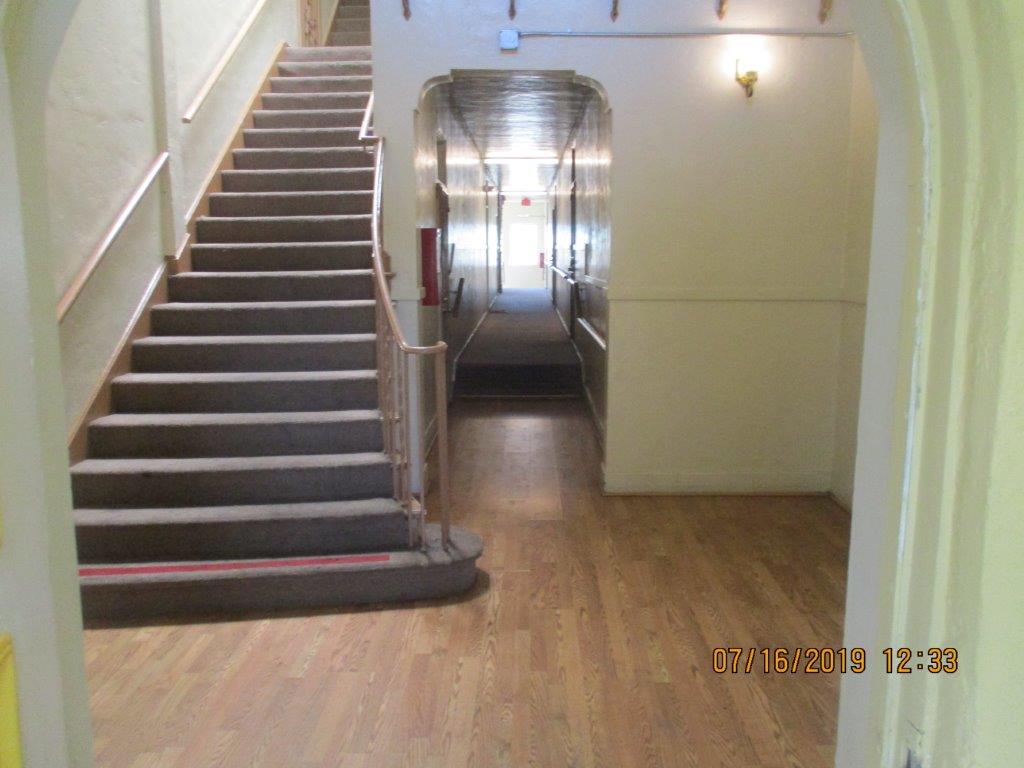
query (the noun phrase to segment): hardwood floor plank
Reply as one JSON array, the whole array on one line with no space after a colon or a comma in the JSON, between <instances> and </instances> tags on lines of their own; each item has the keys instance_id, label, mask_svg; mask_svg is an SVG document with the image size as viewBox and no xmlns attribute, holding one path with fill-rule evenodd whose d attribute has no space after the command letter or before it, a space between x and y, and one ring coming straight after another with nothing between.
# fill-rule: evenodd
<instances>
[{"instance_id":1,"label":"hardwood floor plank","mask_svg":"<svg viewBox=\"0 0 1024 768\"><path fill-rule=\"evenodd\" d=\"M481 580L469 595L454 601L212 623L88 630L85 641L99 767L115 768L265 767L270 768L605 768L827 767L833 757L839 677L834 675L715 674L711 668L713 647L839 646L841 639L849 519L831 500L813 497L605 497L600 493L599 452L586 411L579 402L457 402L452 415L454 511L457 522L485 535Z\"/></svg>"}]
</instances>

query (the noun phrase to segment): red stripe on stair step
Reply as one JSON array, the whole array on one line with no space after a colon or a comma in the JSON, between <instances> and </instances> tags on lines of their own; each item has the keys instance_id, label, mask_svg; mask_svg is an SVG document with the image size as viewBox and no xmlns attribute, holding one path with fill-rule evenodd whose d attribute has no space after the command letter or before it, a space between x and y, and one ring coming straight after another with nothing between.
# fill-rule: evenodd
<instances>
[{"instance_id":1,"label":"red stripe on stair step","mask_svg":"<svg viewBox=\"0 0 1024 768\"><path fill-rule=\"evenodd\" d=\"M79 577L94 577L194 573L235 571L256 568L282 568L339 565L352 565L390 562L391 555L387 554L372 554L277 560L256 560L168 565L81 567L79 571Z\"/></svg>"}]
</instances>

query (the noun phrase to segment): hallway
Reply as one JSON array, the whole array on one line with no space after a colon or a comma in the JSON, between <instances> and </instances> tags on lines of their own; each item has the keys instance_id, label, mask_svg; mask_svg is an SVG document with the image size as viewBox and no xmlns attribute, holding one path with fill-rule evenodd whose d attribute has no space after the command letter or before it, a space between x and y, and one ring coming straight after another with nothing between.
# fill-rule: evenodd
<instances>
[{"instance_id":1,"label":"hallway","mask_svg":"<svg viewBox=\"0 0 1024 768\"><path fill-rule=\"evenodd\" d=\"M599 490L597 441L584 402L461 401L452 408L454 521L482 533L486 544L477 587L462 600L216 624L87 630L86 647L98 765L106 768L226 766L385 768L597 767L831 766L839 675L715 675L711 649L718 646L803 647L840 645L849 519L824 497L604 497Z\"/></svg>"},{"instance_id":2,"label":"hallway","mask_svg":"<svg viewBox=\"0 0 1024 768\"><path fill-rule=\"evenodd\" d=\"M550 291L546 289L507 289L497 296L490 310L458 361L455 380L456 394L467 397L578 397L582 386L580 360L550 301Z\"/></svg>"}]
</instances>

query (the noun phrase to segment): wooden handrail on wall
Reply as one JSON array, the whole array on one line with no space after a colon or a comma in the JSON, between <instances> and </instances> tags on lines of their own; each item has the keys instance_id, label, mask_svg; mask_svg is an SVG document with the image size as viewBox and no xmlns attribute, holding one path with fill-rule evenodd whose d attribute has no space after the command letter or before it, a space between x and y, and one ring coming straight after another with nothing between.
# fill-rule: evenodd
<instances>
[{"instance_id":1,"label":"wooden handrail on wall","mask_svg":"<svg viewBox=\"0 0 1024 768\"><path fill-rule=\"evenodd\" d=\"M230 43L212 71L186 110L182 118L182 123L191 123L211 93L217 82L238 51L242 43L267 5L270 0L259 0Z\"/></svg>"},{"instance_id":2,"label":"wooden handrail on wall","mask_svg":"<svg viewBox=\"0 0 1024 768\"><path fill-rule=\"evenodd\" d=\"M149 190L169 161L170 153L165 150L155 158L148 168L143 179L119 210L113 222L80 269L63 295L57 305L57 321L62 321L101 262Z\"/></svg>"},{"instance_id":3,"label":"wooden handrail on wall","mask_svg":"<svg viewBox=\"0 0 1024 768\"><path fill-rule=\"evenodd\" d=\"M417 537L423 545L423 525L426 514L426 429L421 418L416 435L421 462L420 497L418 501L413 497L410 455L413 442L411 419L410 391L419 378L410 375L410 363L417 358L432 358L434 363L435 419L437 434L439 500L442 545L446 548L450 545L450 485L448 459L446 343L441 341L429 346L415 346L408 343L395 313L389 287L387 260L382 243L382 196L384 139L371 131L374 98L371 92L358 138L375 152L371 232L372 242L372 260L375 290L379 406L383 420L385 449L395 469L395 495L409 516L411 544Z\"/></svg>"}]
</instances>

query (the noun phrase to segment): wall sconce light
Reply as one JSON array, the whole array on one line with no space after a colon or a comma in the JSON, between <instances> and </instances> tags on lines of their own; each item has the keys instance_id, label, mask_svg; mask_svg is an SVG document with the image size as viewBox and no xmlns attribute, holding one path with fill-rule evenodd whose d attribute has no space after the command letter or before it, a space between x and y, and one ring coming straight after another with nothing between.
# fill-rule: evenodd
<instances>
[{"instance_id":1,"label":"wall sconce light","mask_svg":"<svg viewBox=\"0 0 1024 768\"><path fill-rule=\"evenodd\" d=\"M742 59L736 59L735 77L736 81L743 88L747 98L751 98L754 94L754 87L758 80L758 71L755 64L751 62L747 62Z\"/></svg>"}]
</instances>

